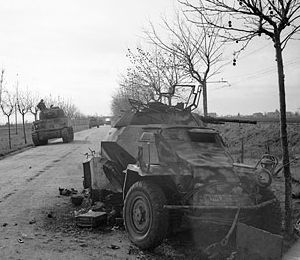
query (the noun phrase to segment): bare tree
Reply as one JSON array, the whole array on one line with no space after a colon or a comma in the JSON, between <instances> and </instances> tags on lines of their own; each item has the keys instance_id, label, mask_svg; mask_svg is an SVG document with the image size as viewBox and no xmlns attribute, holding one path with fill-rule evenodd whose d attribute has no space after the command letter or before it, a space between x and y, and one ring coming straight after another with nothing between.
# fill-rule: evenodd
<instances>
[{"instance_id":1,"label":"bare tree","mask_svg":"<svg viewBox=\"0 0 300 260\"><path fill-rule=\"evenodd\" d=\"M172 90L183 78L185 76L181 67L180 68L178 57L173 53L155 48L149 51L145 51L141 48L137 48L135 53L129 49L127 56L129 58L132 65L127 71L127 74L122 85L133 90L135 89L137 95L142 95L142 99L147 102L153 100L162 102L165 98L170 106L171 102Z\"/></svg>"},{"instance_id":2,"label":"bare tree","mask_svg":"<svg viewBox=\"0 0 300 260\"><path fill-rule=\"evenodd\" d=\"M122 115L125 112L130 111L131 108L128 100L131 98L135 98L133 96L126 92L126 88L122 88L122 85L118 90L112 97L111 108L113 116L117 117L118 116Z\"/></svg>"},{"instance_id":3,"label":"bare tree","mask_svg":"<svg viewBox=\"0 0 300 260\"><path fill-rule=\"evenodd\" d=\"M8 133L9 141L9 146L10 150L12 148L11 139L11 132L10 117L13 113L14 112L15 102L14 104L15 98L7 91L3 91L3 95L2 102L0 105L3 113L7 118Z\"/></svg>"},{"instance_id":4,"label":"bare tree","mask_svg":"<svg viewBox=\"0 0 300 260\"><path fill-rule=\"evenodd\" d=\"M61 107L59 108L63 109L67 117L72 118L73 118L80 112L76 106L70 101L72 100L67 100L64 98L60 96L55 97L50 94L49 96L45 98L45 102L47 107L54 106Z\"/></svg>"},{"instance_id":5,"label":"bare tree","mask_svg":"<svg viewBox=\"0 0 300 260\"><path fill-rule=\"evenodd\" d=\"M194 80L195 80L202 86L203 94L203 112L206 117L208 113L207 94L207 80L218 73L221 67L221 59L223 48L223 42L217 41L218 33L218 28L211 26L196 26L192 23L189 23L185 18L181 18L179 14L177 14L175 22L172 24L165 19L163 19L163 27L169 38L163 39L159 34L153 24L151 24L151 30L145 32L150 41L160 48L176 56L185 72L188 75Z\"/></svg>"},{"instance_id":6,"label":"bare tree","mask_svg":"<svg viewBox=\"0 0 300 260\"><path fill-rule=\"evenodd\" d=\"M30 92L28 93L29 97L28 95L29 109L30 112L34 117L35 122L38 118L37 116L38 114L39 109L37 108L37 104L38 104L40 100L40 96L36 93L34 92Z\"/></svg>"},{"instance_id":7,"label":"bare tree","mask_svg":"<svg viewBox=\"0 0 300 260\"><path fill-rule=\"evenodd\" d=\"M188 9L191 20L200 26L212 26L219 29L219 36L228 41L244 41L244 49L250 41L257 36L265 35L269 39L273 41L274 45L278 76L279 96L280 110L281 140L285 182L285 227L288 234L292 234L293 230L292 219L292 201L291 178L289 156L287 133L286 112L285 84L283 58L283 51L290 39L297 39L300 29L299 21L300 19L300 2L295 0L263 0L259 1L247 0L232 1L216 0L208 0L198 1L196 5L194 1L187 0L182 2ZM223 19L215 20L214 16L223 14ZM198 18L193 17L193 13L198 15Z\"/></svg>"},{"instance_id":8,"label":"bare tree","mask_svg":"<svg viewBox=\"0 0 300 260\"><path fill-rule=\"evenodd\" d=\"M0 86L0 105L2 101L3 84L4 78L4 69L1 70Z\"/></svg>"},{"instance_id":9,"label":"bare tree","mask_svg":"<svg viewBox=\"0 0 300 260\"><path fill-rule=\"evenodd\" d=\"M63 105L62 103L61 106L61 107L64 111L67 117L71 118L75 118L78 113L79 113L79 109L69 100L70 101L64 101Z\"/></svg>"},{"instance_id":10,"label":"bare tree","mask_svg":"<svg viewBox=\"0 0 300 260\"><path fill-rule=\"evenodd\" d=\"M22 121L23 133L25 144L27 144L26 132L25 123L25 115L30 111L31 105L31 97L29 92L28 90L26 91L18 91L17 102L17 106L18 110L22 117Z\"/></svg>"}]
</instances>

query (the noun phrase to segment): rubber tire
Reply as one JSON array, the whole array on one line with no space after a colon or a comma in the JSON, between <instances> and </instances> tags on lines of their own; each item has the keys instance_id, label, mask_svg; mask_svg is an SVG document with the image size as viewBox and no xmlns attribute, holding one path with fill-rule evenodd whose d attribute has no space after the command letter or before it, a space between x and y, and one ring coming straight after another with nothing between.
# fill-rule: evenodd
<instances>
[{"instance_id":1,"label":"rubber tire","mask_svg":"<svg viewBox=\"0 0 300 260\"><path fill-rule=\"evenodd\" d=\"M61 133L63 141L63 143L67 143L71 140L70 139L68 128L64 128L63 130L62 128L62 133Z\"/></svg>"},{"instance_id":2,"label":"rubber tire","mask_svg":"<svg viewBox=\"0 0 300 260\"><path fill-rule=\"evenodd\" d=\"M40 145L47 145L48 143L48 139L44 140L39 140Z\"/></svg>"},{"instance_id":3,"label":"rubber tire","mask_svg":"<svg viewBox=\"0 0 300 260\"><path fill-rule=\"evenodd\" d=\"M277 200L273 203L265 207L258 211L259 215L259 224L256 226L259 228L265 230L274 234L281 234L282 232L282 216L279 199L275 199ZM276 197L273 192L269 189L264 188L266 189L261 189L260 193L262 196L262 202L276 198Z\"/></svg>"},{"instance_id":4,"label":"rubber tire","mask_svg":"<svg viewBox=\"0 0 300 260\"><path fill-rule=\"evenodd\" d=\"M165 195L162 190L159 186L149 181L138 181L132 185L127 194L125 200L123 211L124 222L127 233L128 231L129 238L135 245L142 249L152 249L158 246L163 240L167 236L169 218L167 210L163 208L167 201ZM147 203L149 213L148 220L150 225L146 225L146 230L139 232L135 226L133 222L134 215L133 208L136 202L140 201L144 201L146 205Z\"/></svg>"},{"instance_id":5,"label":"rubber tire","mask_svg":"<svg viewBox=\"0 0 300 260\"><path fill-rule=\"evenodd\" d=\"M73 141L74 139L74 132L72 127L69 127L68 131L69 133L69 142Z\"/></svg>"},{"instance_id":6,"label":"rubber tire","mask_svg":"<svg viewBox=\"0 0 300 260\"><path fill-rule=\"evenodd\" d=\"M37 133L33 133L32 136L32 140L34 145L37 146L41 145L40 141L38 137L38 134Z\"/></svg>"}]
</instances>

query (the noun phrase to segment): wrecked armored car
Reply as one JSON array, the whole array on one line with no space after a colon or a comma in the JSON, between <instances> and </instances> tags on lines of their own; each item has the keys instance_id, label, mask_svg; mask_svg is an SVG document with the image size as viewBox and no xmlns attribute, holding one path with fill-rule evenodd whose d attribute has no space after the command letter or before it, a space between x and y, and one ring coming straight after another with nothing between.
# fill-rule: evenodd
<instances>
[{"instance_id":1,"label":"wrecked armored car","mask_svg":"<svg viewBox=\"0 0 300 260\"><path fill-rule=\"evenodd\" d=\"M224 144L220 135L213 129L205 127L202 121L194 114L188 111L165 108L156 104L142 110L125 114L111 129L105 141L101 142L100 156L93 156L84 163L84 186L91 189L91 193L94 200L104 201L105 190L121 195L122 201L124 223L130 239L134 244L144 249L153 248L159 245L171 229L179 226L182 221L218 224L231 227L237 213L239 222L243 222L274 233L281 233L281 215L278 201L269 188L271 181L271 172L274 162L267 157L255 166L234 163Z\"/></svg>"}]
</instances>

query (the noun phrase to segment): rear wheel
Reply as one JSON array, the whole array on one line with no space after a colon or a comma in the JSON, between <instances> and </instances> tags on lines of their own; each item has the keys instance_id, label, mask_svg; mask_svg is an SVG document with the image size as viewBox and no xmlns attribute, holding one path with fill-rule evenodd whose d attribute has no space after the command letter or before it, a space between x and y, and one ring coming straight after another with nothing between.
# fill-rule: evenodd
<instances>
[{"instance_id":1,"label":"rear wheel","mask_svg":"<svg viewBox=\"0 0 300 260\"><path fill-rule=\"evenodd\" d=\"M168 228L168 211L162 207L166 204L166 198L160 187L149 181L139 181L132 185L127 194L125 200L123 212L125 227L129 235L130 240L139 247L143 249L149 249L154 248L159 245L166 236Z\"/></svg>"},{"instance_id":2,"label":"rear wheel","mask_svg":"<svg viewBox=\"0 0 300 260\"><path fill-rule=\"evenodd\" d=\"M63 143L67 143L71 140L70 139L68 128L64 128L62 131L62 135Z\"/></svg>"}]
</instances>

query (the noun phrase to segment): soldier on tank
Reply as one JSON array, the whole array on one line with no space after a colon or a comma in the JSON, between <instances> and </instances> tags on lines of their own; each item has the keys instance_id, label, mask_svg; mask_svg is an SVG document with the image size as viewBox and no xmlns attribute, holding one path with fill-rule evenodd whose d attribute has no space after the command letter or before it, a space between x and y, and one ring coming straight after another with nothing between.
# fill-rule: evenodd
<instances>
[{"instance_id":1,"label":"soldier on tank","mask_svg":"<svg viewBox=\"0 0 300 260\"><path fill-rule=\"evenodd\" d=\"M38 109L40 110L39 117L40 120L43 120L45 116L44 117L44 112L48 109L45 104L43 99L41 99L37 106Z\"/></svg>"},{"instance_id":2,"label":"soldier on tank","mask_svg":"<svg viewBox=\"0 0 300 260\"><path fill-rule=\"evenodd\" d=\"M41 111L45 111L47 108L45 104L43 99L40 99L42 100L38 103L37 108Z\"/></svg>"}]
</instances>

